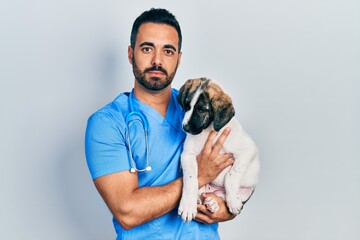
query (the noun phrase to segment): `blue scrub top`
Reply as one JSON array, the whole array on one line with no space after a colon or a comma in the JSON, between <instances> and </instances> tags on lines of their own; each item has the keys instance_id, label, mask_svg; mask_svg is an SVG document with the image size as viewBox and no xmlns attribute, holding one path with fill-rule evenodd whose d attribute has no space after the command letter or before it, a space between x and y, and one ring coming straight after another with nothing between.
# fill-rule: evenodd
<instances>
[{"instance_id":1,"label":"blue scrub top","mask_svg":"<svg viewBox=\"0 0 360 240\"><path fill-rule=\"evenodd\" d=\"M138 173L139 186L160 186L169 183L182 176L180 165L180 157L186 135L182 128L183 111L177 100L178 91L172 88L172 95L165 118L152 108L140 102L134 97L133 92L121 94L110 103L96 112L89 118L85 138L85 151L88 166L93 179L116 172L129 171L132 166L126 137L130 134L131 147L137 168L142 169L146 167L145 137L142 124L137 116L132 117L129 125L129 132L125 122L126 116L130 113L129 104L129 97L133 98L134 111L139 111L145 116L149 126L149 134L148 138L149 164L153 170ZM124 230L117 221L113 218L114 227L117 234L117 240L124 239L167 239L171 240L182 239L190 240L194 239L219 239L218 230L218 224L203 224L195 221L185 222L178 216L177 208L156 219L129 230Z\"/></svg>"}]
</instances>

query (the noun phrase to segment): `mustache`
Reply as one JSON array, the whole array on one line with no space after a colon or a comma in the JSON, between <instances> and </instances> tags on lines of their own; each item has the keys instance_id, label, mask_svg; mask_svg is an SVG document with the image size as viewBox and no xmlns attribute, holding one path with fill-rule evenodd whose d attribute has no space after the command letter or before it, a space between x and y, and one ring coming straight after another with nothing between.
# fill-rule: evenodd
<instances>
[{"instance_id":1,"label":"mustache","mask_svg":"<svg viewBox=\"0 0 360 240\"><path fill-rule=\"evenodd\" d=\"M144 74L145 73L152 71L160 71L166 75L168 75L167 71L163 68L160 66L155 65L151 67L144 70Z\"/></svg>"}]
</instances>

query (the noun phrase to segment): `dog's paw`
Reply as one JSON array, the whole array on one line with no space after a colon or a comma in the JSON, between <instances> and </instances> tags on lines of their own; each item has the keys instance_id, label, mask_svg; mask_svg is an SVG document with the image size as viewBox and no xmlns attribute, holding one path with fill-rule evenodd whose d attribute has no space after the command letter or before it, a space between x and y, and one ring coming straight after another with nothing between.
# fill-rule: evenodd
<instances>
[{"instance_id":1,"label":"dog's paw","mask_svg":"<svg viewBox=\"0 0 360 240\"><path fill-rule=\"evenodd\" d=\"M210 197L208 197L204 199L204 203L203 203L207 209L208 210L212 213L213 213L219 210L219 206L216 200Z\"/></svg>"},{"instance_id":2,"label":"dog's paw","mask_svg":"<svg viewBox=\"0 0 360 240\"><path fill-rule=\"evenodd\" d=\"M197 213L197 203L196 198L194 199L186 199L182 198L179 205L178 211L178 215L180 215L184 222L185 221L190 222L193 218L194 220Z\"/></svg>"},{"instance_id":3,"label":"dog's paw","mask_svg":"<svg viewBox=\"0 0 360 240\"><path fill-rule=\"evenodd\" d=\"M236 215L240 214L241 211L243 207L243 205L240 194L232 194L229 196L227 196L226 202L229 210L232 214Z\"/></svg>"}]
</instances>

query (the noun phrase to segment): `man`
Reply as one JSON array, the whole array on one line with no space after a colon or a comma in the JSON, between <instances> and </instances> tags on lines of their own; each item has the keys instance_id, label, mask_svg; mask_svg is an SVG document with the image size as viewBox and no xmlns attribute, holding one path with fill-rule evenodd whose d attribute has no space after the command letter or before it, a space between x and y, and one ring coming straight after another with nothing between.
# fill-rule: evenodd
<instances>
[{"instance_id":1,"label":"man","mask_svg":"<svg viewBox=\"0 0 360 240\"><path fill-rule=\"evenodd\" d=\"M143 13L135 20L131 35L131 44L128 48L128 59L132 65L135 78L133 90L129 93L122 93L112 102L95 113L89 118L85 140L87 162L95 185L114 217L113 221L115 229L119 239L219 239L217 222L229 220L235 218L228 211L223 200L213 195L217 200L221 202L219 211L213 214L207 211L204 206L198 204L198 213L195 221L188 223L183 221L177 214L177 208L181 197L182 187L182 174L180 164L180 156L184 140L186 135L182 129L183 112L176 99L178 92L170 87L181 59L181 43L182 39L180 27L174 16L165 9L152 9ZM217 132L211 132L201 154L197 157L199 166L198 176L199 188L214 179L225 168L234 162L230 154L218 154L229 132L229 130L223 133L213 145ZM143 125L148 125L149 133L146 143L144 135ZM130 102L133 107L130 111ZM129 114L135 112L140 114Z\"/></svg>"}]
</instances>

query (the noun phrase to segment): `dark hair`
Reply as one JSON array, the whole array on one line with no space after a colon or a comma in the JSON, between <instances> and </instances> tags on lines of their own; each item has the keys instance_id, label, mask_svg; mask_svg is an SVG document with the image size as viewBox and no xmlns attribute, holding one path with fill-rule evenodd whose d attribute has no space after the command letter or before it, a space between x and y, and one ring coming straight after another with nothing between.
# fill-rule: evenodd
<instances>
[{"instance_id":1,"label":"dark hair","mask_svg":"<svg viewBox=\"0 0 360 240\"><path fill-rule=\"evenodd\" d=\"M157 8L151 8L151 9L142 13L134 22L132 29L130 38L130 42L132 49L134 49L138 32L140 26L144 23L153 23L166 24L171 26L175 28L178 34L179 41L179 45L178 47L180 53L182 41L182 36L180 26L174 15L172 13L165 9Z\"/></svg>"}]
</instances>

